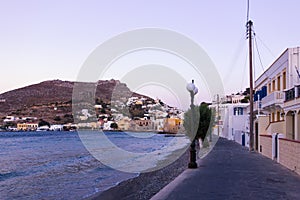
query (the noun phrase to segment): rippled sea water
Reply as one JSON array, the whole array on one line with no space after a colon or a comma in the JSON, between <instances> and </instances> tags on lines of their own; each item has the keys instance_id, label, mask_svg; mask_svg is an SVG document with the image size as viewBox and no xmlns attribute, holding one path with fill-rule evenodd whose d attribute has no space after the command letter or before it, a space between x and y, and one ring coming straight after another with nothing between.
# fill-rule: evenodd
<instances>
[{"instance_id":1,"label":"rippled sea water","mask_svg":"<svg viewBox=\"0 0 300 200\"><path fill-rule=\"evenodd\" d=\"M138 176L138 174L121 172L106 166L92 156L82 143L77 132L0 132L0 199L4 200L13 199L83 199L96 193L107 189L122 181ZM136 135L128 134L120 132L110 132L105 134L115 145L127 151L136 152L150 152L161 148L169 144L174 138L156 134L152 134L151 137L136 137ZM187 139L183 137L175 139L182 140L182 144L187 144ZM158 162L155 158L147 161L154 165ZM140 133L133 133L138 135Z\"/></svg>"}]
</instances>

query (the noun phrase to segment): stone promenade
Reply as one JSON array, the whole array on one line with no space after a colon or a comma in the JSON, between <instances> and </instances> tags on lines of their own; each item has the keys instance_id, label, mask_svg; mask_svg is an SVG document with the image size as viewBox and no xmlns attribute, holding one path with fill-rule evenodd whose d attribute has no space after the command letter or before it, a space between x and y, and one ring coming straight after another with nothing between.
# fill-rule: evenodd
<instances>
[{"instance_id":1,"label":"stone promenade","mask_svg":"<svg viewBox=\"0 0 300 200\"><path fill-rule=\"evenodd\" d=\"M169 184L153 197L152 200L162 199L175 200L196 200L201 199L205 200L248 199L254 200L261 199L265 200L294 199L300 200L300 176L277 163L255 152L249 152L247 148L243 147L235 142L220 138L212 151L204 158L198 162L199 167L196 169L187 169L179 176L175 180Z\"/></svg>"}]
</instances>

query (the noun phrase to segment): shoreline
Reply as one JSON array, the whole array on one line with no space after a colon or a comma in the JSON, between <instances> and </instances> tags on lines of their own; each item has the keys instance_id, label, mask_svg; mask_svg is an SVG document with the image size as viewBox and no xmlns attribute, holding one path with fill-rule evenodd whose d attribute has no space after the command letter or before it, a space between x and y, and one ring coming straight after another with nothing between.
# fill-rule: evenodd
<instances>
[{"instance_id":1,"label":"shoreline","mask_svg":"<svg viewBox=\"0 0 300 200\"><path fill-rule=\"evenodd\" d=\"M178 176L185 170L187 169L188 165L189 152L188 148L179 158L169 165L158 170L144 173L140 173L138 176L121 182L104 191L95 194L85 199L88 200L113 200L117 199L124 200L147 200L151 198L163 188L172 181ZM154 169L159 167L163 161L158 161L157 165ZM169 156L176 156L176 152Z\"/></svg>"}]
</instances>

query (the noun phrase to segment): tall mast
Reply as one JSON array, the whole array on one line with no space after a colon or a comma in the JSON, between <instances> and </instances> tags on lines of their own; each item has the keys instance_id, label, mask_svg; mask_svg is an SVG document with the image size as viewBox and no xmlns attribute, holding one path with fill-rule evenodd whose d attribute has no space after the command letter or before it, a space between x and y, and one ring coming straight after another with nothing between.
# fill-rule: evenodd
<instances>
[{"instance_id":1,"label":"tall mast","mask_svg":"<svg viewBox=\"0 0 300 200\"><path fill-rule=\"evenodd\" d=\"M250 93L250 125L249 129L250 139L249 149L250 151L254 151L254 140L253 127L254 123L253 108L253 75L252 50L252 27L253 23L250 19L247 23L248 36L249 42L249 69Z\"/></svg>"}]
</instances>

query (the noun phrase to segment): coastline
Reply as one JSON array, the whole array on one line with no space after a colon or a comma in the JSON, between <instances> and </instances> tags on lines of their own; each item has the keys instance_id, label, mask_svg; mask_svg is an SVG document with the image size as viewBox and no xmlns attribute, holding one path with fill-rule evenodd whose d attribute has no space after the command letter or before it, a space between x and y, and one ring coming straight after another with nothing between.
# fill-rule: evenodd
<instances>
[{"instance_id":1,"label":"coastline","mask_svg":"<svg viewBox=\"0 0 300 200\"><path fill-rule=\"evenodd\" d=\"M145 173L142 173L138 176L131 179L126 180L102 192L97 193L89 197L85 200L112 200L116 199L125 200L147 200L154 196L158 192L169 183L172 181L186 169L187 169L189 154L188 148L176 161L167 166L163 168L158 170ZM156 168L160 166L162 161L158 163ZM176 151L172 156L176 155Z\"/></svg>"}]
</instances>

